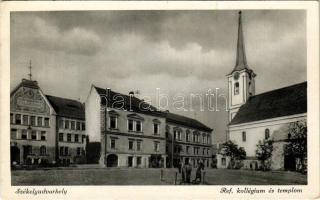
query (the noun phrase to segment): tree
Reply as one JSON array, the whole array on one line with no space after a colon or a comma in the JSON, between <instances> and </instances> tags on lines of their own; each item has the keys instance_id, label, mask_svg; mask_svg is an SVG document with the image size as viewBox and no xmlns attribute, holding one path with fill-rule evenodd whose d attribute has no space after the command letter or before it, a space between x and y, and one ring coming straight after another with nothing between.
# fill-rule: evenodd
<instances>
[{"instance_id":1,"label":"tree","mask_svg":"<svg viewBox=\"0 0 320 200\"><path fill-rule=\"evenodd\" d=\"M297 169L298 171L303 172L307 171L306 161L307 157L307 125L306 120L303 120L299 121L293 122L289 124L289 128L288 139L287 138L288 143L285 147L285 155L290 156L294 156L292 157L298 158L298 162Z\"/></svg>"},{"instance_id":2,"label":"tree","mask_svg":"<svg viewBox=\"0 0 320 200\"><path fill-rule=\"evenodd\" d=\"M257 159L261 161L262 165L263 171L269 170L271 166L270 167L270 162L265 162L267 161L271 158L273 149L273 140L263 140L262 142L260 139L258 145L257 143L256 155Z\"/></svg>"},{"instance_id":3,"label":"tree","mask_svg":"<svg viewBox=\"0 0 320 200\"><path fill-rule=\"evenodd\" d=\"M238 148L238 145L229 140L229 141L226 142L222 144L222 146L221 151L220 151L222 155L230 157L230 161L229 166L231 169L240 168L239 163L236 161L241 161L245 159L246 157L246 153L243 147Z\"/></svg>"}]
</instances>

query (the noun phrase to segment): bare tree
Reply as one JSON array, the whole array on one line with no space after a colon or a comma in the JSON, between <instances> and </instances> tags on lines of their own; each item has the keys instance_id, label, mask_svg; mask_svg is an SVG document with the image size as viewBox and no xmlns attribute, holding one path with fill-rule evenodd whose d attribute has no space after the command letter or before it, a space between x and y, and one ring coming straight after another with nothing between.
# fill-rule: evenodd
<instances>
[{"instance_id":1,"label":"bare tree","mask_svg":"<svg viewBox=\"0 0 320 200\"><path fill-rule=\"evenodd\" d=\"M270 166L270 162L265 162L267 161L271 158L273 149L273 141L271 140L263 140L262 142L260 139L258 145L257 143L256 155L257 159L261 161L262 165L262 167L263 171L270 170L271 164Z\"/></svg>"}]
</instances>

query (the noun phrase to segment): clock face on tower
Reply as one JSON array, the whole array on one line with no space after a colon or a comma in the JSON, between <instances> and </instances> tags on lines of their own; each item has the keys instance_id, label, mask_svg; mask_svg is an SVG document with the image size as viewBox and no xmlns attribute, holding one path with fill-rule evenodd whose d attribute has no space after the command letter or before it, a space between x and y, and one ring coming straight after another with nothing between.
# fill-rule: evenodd
<instances>
[{"instance_id":1,"label":"clock face on tower","mask_svg":"<svg viewBox=\"0 0 320 200\"><path fill-rule=\"evenodd\" d=\"M239 79L239 72L235 72L233 76L234 79L237 80Z\"/></svg>"}]
</instances>

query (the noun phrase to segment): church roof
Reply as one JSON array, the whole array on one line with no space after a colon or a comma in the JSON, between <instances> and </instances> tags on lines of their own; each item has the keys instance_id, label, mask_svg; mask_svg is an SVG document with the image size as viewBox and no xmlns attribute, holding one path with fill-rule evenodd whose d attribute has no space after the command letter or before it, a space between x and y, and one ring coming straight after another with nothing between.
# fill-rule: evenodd
<instances>
[{"instance_id":1,"label":"church roof","mask_svg":"<svg viewBox=\"0 0 320 200\"><path fill-rule=\"evenodd\" d=\"M233 125L245 123L274 118L288 116L296 114L301 114L307 112L307 82L303 82L298 84L274 90L264 93L250 97L246 103L242 105L236 115L228 125Z\"/></svg>"},{"instance_id":2,"label":"church roof","mask_svg":"<svg viewBox=\"0 0 320 200\"><path fill-rule=\"evenodd\" d=\"M57 114L59 116L70 118L78 119L83 120L85 119L85 105L80 102L76 100L68 99L54 96L48 95L46 95L47 98L50 103Z\"/></svg>"},{"instance_id":3,"label":"church roof","mask_svg":"<svg viewBox=\"0 0 320 200\"><path fill-rule=\"evenodd\" d=\"M134 112L150 115L154 115L158 116L165 117L168 122L170 122L194 128L205 131L212 131L212 129L206 126L200 122L194 119L190 118L180 115L168 112L169 111L160 111L155 107L134 96L130 97L129 95L125 95L111 90L109 90L109 94L110 94L108 107L110 107L119 108L119 107L123 108L127 110L131 110ZM101 88L94 86L96 90L101 97L105 96L106 92L106 89ZM105 98L101 98L101 102L103 106L106 103ZM124 103L123 107L121 103L117 104L116 101L121 102L119 101L124 102Z\"/></svg>"}]
</instances>

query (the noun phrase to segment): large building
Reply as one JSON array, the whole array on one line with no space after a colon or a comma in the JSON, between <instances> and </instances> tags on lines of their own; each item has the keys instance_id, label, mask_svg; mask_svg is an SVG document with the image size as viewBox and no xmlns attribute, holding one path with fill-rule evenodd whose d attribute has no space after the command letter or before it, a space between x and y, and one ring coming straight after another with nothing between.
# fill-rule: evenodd
<instances>
[{"instance_id":1,"label":"large building","mask_svg":"<svg viewBox=\"0 0 320 200\"><path fill-rule=\"evenodd\" d=\"M294 168L295 162L289 157L285 156L284 151L285 145L291 137L288 131L289 124L293 122L302 121L306 120L307 116L307 84L306 82L274 90L256 95L255 92L255 80L256 74L248 67L245 53L241 14L240 11L239 16L238 38L236 64L231 73L227 75L228 80L229 100L229 122L228 127L230 140L235 142L239 146L244 148L248 157L244 162L244 168L258 168L260 164L255 156L255 154L258 142L267 139L272 139L275 141L271 161L271 168L275 170L278 169L287 169ZM225 157L219 157L218 163L222 167L226 167L227 163Z\"/></svg>"},{"instance_id":2,"label":"large building","mask_svg":"<svg viewBox=\"0 0 320 200\"><path fill-rule=\"evenodd\" d=\"M176 164L188 161L195 163L201 160L205 162L206 166L209 166L211 154L210 146L211 144L211 129L196 120L167 112L163 112L131 94L127 95L121 94L110 90L92 86L88 97L86 101L86 127L91 141L101 142L101 151L100 164L104 166L113 167L170 167ZM178 148L181 150L173 151Z\"/></svg>"},{"instance_id":3,"label":"large building","mask_svg":"<svg viewBox=\"0 0 320 200\"><path fill-rule=\"evenodd\" d=\"M10 98L10 121L11 133L10 137L11 155L11 164L29 165L46 164L53 164L60 163L65 164L82 162L84 158L85 141L81 139L85 136L85 130L84 122L85 120L84 105L78 101L45 95L36 81L24 79L11 93ZM60 124L63 120L67 125L62 129ZM63 140L59 137L62 133L66 135ZM62 153L62 147L64 148Z\"/></svg>"}]
</instances>

